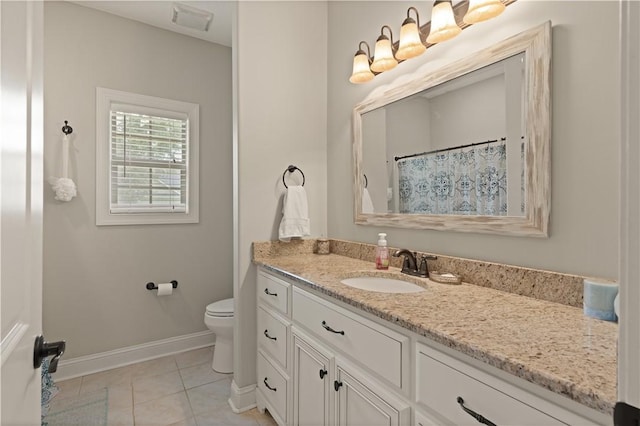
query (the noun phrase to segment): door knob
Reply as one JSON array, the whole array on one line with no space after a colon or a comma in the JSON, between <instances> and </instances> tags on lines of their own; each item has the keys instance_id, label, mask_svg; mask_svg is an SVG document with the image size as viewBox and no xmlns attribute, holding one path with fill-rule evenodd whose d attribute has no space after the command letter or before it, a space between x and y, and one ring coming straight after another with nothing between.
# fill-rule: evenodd
<instances>
[{"instance_id":1,"label":"door knob","mask_svg":"<svg viewBox=\"0 0 640 426\"><path fill-rule=\"evenodd\" d=\"M60 358L64 353L66 346L66 341L50 342L45 342L43 336L38 336L35 341L33 362L34 368L39 368L46 357L53 356L48 369L49 373L55 373L57 370L57 366Z\"/></svg>"}]
</instances>

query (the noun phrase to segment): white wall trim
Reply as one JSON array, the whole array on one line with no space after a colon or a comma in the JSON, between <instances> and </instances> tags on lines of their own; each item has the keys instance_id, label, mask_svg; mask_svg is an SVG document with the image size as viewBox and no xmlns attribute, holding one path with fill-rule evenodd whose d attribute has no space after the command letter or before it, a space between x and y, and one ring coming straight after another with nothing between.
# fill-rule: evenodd
<instances>
[{"instance_id":1,"label":"white wall trim","mask_svg":"<svg viewBox=\"0 0 640 426\"><path fill-rule=\"evenodd\" d=\"M236 384L234 379L231 384L231 393L228 402L231 408L234 413L240 413L256 407L256 385L254 384L239 388Z\"/></svg>"},{"instance_id":2,"label":"white wall trim","mask_svg":"<svg viewBox=\"0 0 640 426\"><path fill-rule=\"evenodd\" d=\"M620 150L620 232L619 247L620 321L618 351L618 400L640 408L640 356L638 355L640 346L640 313L637 308L640 304L640 247L638 243L640 236L640 193L639 189L640 175L637 167L640 160L640 61L637 54L640 49L640 2L620 0L620 38L621 83L620 90L621 102L620 127L621 131Z\"/></svg>"},{"instance_id":3,"label":"white wall trim","mask_svg":"<svg viewBox=\"0 0 640 426\"><path fill-rule=\"evenodd\" d=\"M61 361L57 371L53 376L56 381L69 379L111 369L173 354L213 345L215 341L215 334L209 330L141 344L104 352Z\"/></svg>"}]
</instances>

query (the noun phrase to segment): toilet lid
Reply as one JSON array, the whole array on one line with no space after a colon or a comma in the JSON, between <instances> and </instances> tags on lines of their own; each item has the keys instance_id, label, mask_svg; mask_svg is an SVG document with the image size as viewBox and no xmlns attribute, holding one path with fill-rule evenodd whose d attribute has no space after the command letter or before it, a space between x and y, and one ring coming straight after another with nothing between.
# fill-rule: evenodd
<instances>
[{"instance_id":1,"label":"toilet lid","mask_svg":"<svg viewBox=\"0 0 640 426\"><path fill-rule=\"evenodd\" d=\"M208 305L205 312L209 315L221 317L228 317L233 316L234 310L233 298L230 298L211 303Z\"/></svg>"}]
</instances>

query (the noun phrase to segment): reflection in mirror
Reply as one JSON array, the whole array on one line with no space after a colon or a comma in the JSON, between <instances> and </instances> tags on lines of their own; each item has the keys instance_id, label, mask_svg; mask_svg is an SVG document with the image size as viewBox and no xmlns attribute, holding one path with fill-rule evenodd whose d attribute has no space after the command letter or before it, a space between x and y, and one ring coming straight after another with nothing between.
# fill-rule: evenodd
<instances>
[{"instance_id":1,"label":"reflection in mirror","mask_svg":"<svg viewBox=\"0 0 640 426\"><path fill-rule=\"evenodd\" d=\"M367 190L373 209L368 208L363 202L363 213L451 214L462 215L524 216L524 161L523 118L524 54L520 53L511 57L371 111L362 115L363 155L364 170L376 171L376 180Z\"/></svg>"},{"instance_id":2,"label":"reflection in mirror","mask_svg":"<svg viewBox=\"0 0 640 426\"><path fill-rule=\"evenodd\" d=\"M412 80L357 105L353 113L356 223L364 224L536 236L546 236L550 201L549 162L550 123L549 94L550 45L551 25L546 23L427 75L417 73ZM367 188L362 177L367 174Z\"/></svg>"}]
</instances>

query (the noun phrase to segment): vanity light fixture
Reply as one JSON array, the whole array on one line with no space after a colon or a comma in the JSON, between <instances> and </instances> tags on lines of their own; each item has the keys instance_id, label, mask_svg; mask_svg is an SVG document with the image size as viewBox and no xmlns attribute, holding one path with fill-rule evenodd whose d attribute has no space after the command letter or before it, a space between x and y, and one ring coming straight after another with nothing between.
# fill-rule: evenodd
<instances>
[{"instance_id":1,"label":"vanity light fixture","mask_svg":"<svg viewBox=\"0 0 640 426\"><path fill-rule=\"evenodd\" d=\"M370 68L372 61L370 55L370 50L369 46L365 41L361 41L359 45L359 49L356 53L353 60L353 71L349 81L352 83L362 83L367 82L373 79L374 75ZM363 43L366 47L367 51L366 53L362 48Z\"/></svg>"},{"instance_id":2,"label":"vanity light fixture","mask_svg":"<svg viewBox=\"0 0 640 426\"><path fill-rule=\"evenodd\" d=\"M431 30L427 38L427 42L434 44L446 41L458 35L463 30L457 25L453 11L451 0L436 0L432 9L431 24Z\"/></svg>"},{"instance_id":3,"label":"vanity light fixture","mask_svg":"<svg viewBox=\"0 0 640 426\"><path fill-rule=\"evenodd\" d=\"M359 48L354 57L352 74L348 80L356 84L371 81L375 75L392 69L405 60L421 55L427 49L433 45L453 38L470 25L484 21L501 14L507 6L518 0L463 0L453 5L452 0L435 0L431 13L431 21L420 26L418 10L414 7L410 7L407 11L407 17L402 24L399 42L394 43L391 27L384 25L381 29L381 34L378 38L375 47L374 55L372 60L369 46L365 41L360 42ZM412 9L416 16L415 21L411 16ZM362 48L363 42L367 49L366 53ZM423 35L428 33L427 39L423 40ZM388 31L389 37L384 32L385 27Z\"/></svg>"},{"instance_id":4,"label":"vanity light fixture","mask_svg":"<svg viewBox=\"0 0 640 426\"><path fill-rule=\"evenodd\" d=\"M499 15L507 8L501 0L470 0L468 10L463 19L464 22L469 25L478 23L490 19Z\"/></svg>"},{"instance_id":5,"label":"vanity light fixture","mask_svg":"<svg viewBox=\"0 0 640 426\"><path fill-rule=\"evenodd\" d=\"M424 44L420 30L419 15L418 10L414 7L410 7L407 11L407 17L402 24L398 51L396 53L396 58L400 60L406 60L420 55L426 51L426 47ZM410 17L410 13L412 10L415 12L416 20Z\"/></svg>"},{"instance_id":6,"label":"vanity light fixture","mask_svg":"<svg viewBox=\"0 0 640 426\"><path fill-rule=\"evenodd\" d=\"M394 56L393 40L393 36L391 28L385 24L381 29L381 33L376 42L373 62L371 65L371 71L380 73L395 68L398 64L398 62ZM387 37L384 32L385 27L388 31L391 37Z\"/></svg>"}]
</instances>

